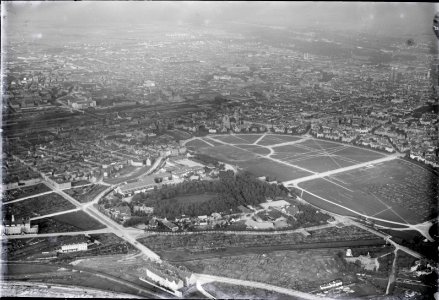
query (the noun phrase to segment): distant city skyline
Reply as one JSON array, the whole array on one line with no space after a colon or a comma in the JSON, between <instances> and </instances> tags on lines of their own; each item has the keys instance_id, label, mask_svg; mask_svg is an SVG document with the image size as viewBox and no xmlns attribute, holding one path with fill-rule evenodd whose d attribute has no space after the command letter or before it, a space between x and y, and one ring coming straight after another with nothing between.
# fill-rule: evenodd
<instances>
[{"instance_id":1,"label":"distant city skyline","mask_svg":"<svg viewBox=\"0 0 439 300\"><path fill-rule=\"evenodd\" d=\"M6 22L27 22L30 26L34 22L38 22L63 26L75 25L96 26L112 23L147 23L153 21L159 21L172 23L187 22L201 26L231 21L252 22L259 24L286 26L321 26L337 29L371 32L386 34L423 34L432 33L432 22L437 9L434 3L402 3L356 2L352 3L344 2L250 2L218 2L206 1L200 2L188 1L176 2L172 1L144 2L139 1L129 2L110 1L106 2L94 1L72 2L45 2L41 1L21 2L5 2Z\"/></svg>"}]
</instances>

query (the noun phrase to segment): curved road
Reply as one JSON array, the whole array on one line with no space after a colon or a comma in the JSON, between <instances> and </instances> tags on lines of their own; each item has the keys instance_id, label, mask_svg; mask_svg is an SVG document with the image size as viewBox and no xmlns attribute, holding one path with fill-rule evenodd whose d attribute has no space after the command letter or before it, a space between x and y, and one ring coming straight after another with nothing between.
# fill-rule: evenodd
<instances>
[{"instance_id":1,"label":"curved road","mask_svg":"<svg viewBox=\"0 0 439 300\"><path fill-rule=\"evenodd\" d=\"M310 294L295 290L285 288L269 284L259 282L243 280L231 278L217 276L204 274L198 274L194 273L193 276L194 279L201 284L212 282L216 282L227 283L227 284L243 286L273 291L278 293L287 295L295 297L302 299L308 299L312 300L319 299L328 299Z\"/></svg>"}]
</instances>

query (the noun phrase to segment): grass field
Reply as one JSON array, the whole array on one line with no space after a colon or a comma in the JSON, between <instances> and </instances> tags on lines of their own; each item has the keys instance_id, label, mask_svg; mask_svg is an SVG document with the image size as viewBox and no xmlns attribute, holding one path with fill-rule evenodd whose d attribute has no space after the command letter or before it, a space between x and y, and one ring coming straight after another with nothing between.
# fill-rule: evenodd
<instances>
[{"instance_id":1,"label":"grass field","mask_svg":"<svg viewBox=\"0 0 439 300\"><path fill-rule=\"evenodd\" d=\"M259 145L268 146L282 143L300 140L301 138L302 137L298 137L286 135L267 135L261 139L257 144Z\"/></svg>"},{"instance_id":2,"label":"grass field","mask_svg":"<svg viewBox=\"0 0 439 300\"><path fill-rule=\"evenodd\" d=\"M220 142L218 142L214 140L209 137L205 137L204 140L215 146L220 146L224 144Z\"/></svg>"},{"instance_id":3,"label":"grass field","mask_svg":"<svg viewBox=\"0 0 439 300\"><path fill-rule=\"evenodd\" d=\"M305 194L304 199L324 209L343 214L354 215L358 213L404 224L414 224L432 218L437 211L439 196L437 183L438 177L430 171L408 161L399 159L338 174L327 178L300 183L300 187L331 202L326 202L310 194ZM263 135L256 135L249 136L241 135L216 135L211 138L220 140L231 145L216 143L208 137L204 138L216 146L207 146L198 150L200 152L248 171L256 176L268 176L269 180L288 181L311 175L311 172L319 173L338 169L382 158L385 154L371 150L330 141L285 135L265 135L256 145L251 144ZM295 142L290 145L274 146L285 142ZM335 203L355 211L351 212L342 207L334 205ZM269 147L275 152L268 157L270 153Z\"/></svg>"},{"instance_id":4,"label":"grass field","mask_svg":"<svg viewBox=\"0 0 439 300\"><path fill-rule=\"evenodd\" d=\"M199 152L213 157L225 162L233 164L239 162L251 160L257 158L257 155L250 152L233 146L225 145L221 145L219 146L199 149Z\"/></svg>"},{"instance_id":5,"label":"grass field","mask_svg":"<svg viewBox=\"0 0 439 300\"><path fill-rule=\"evenodd\" d=\"M258 154L262 155L266 155L270 154L270 150L266 148L256 145L241 144L237 144L236 147Z\"/></svg>"},{"instance_id":6,"label":"grass field","mask_svg":"<svg viewBox=\"0 0 439 300\"><path fill-rule=\"evenodd\" d=\"M328 150L339 147L342 144L333 142L320 140L313 139L309 139L299 143L303 146L311 148L318 150Z\"/></svg>"},{"instance_id":7,"label":"grass field","mask_svg":"<svg viewBox=\"0 0 439 300\"><path fill-rule=\"evenodd\" d=\"M224 135L222 136L218 136L212 137L215 139L226 143L233 144L250 144L253 142L250 142L246 139L239 137L241 136L235 135Z\"/></svg>"},{"instance_id":8,"label":"grass field","mask_svg":"<svg viewBox=\"0 0 439 300\"><path fill-rule=\"evenodd\" d=\"M343 149L342 149L333 153L339 156L354 160L358 162L365 162L378 159L383 157L385 155L383 154L365 149L351 147Z\"/></svg>"},{"instance_id":9,"label":"grass field","mask_svg":"<svg viewBox=\"0 0 439 300\"><path fill-rule=\"evenodd\" d=\"M276 159L298 166L311 172L324 172L349 166L381 158L385 155L371 150L351 146L335 142L314 139L287 135L266 135L256 144L251 144L264 135L216 135L202 138L207 142L213 145L213 147L201 140L196 140L186 143L188 147L194 150L214 157L219 160L238 165L242 162L247 162L257 158L254 154L267 156L272 153L268 147L272 147L274 153L269 157ZM273 176L287 178L291 176L282 176L286 173L296 172L293 166L290 171L274 172L267 171ZM277 144L292 142L295 144L288 145L276 146ZM255 170L256 166L252 165L253 173L260 174L261 172ZM221 141L225 144L214 141L214 139ZM308 174L299 174L298 176L305 176ZM298 178L294 174L294 178ZM277 163L272 161L273 164Z\"/></svg>"},{"instance_id":10,"label":"grass field","mask_svg":"<svg viewBox=\"0 0 439 300\"><path fill-rule=\"evenodd\" d=\"M191 149L196 150L201 148L212 147L209 145L205 142L199 139L195 139L187 143L186 146L187 147Z\"/></svg>"},{"instance_id":11,"label":"grass field","mask_svg":"<svg viewBox=\"0 0 439 300\"><path fill-rule=\"evenodd\" d=\"M299 144L294 144L292 145L286 145L275 147L273 147L273 150L278 154L288 154L292 156L297 156L304 153L309 153L314 151L317 152L317 150L310 151L309 149L302 148L295 145L301 145Z\"/></svg>"},{"instance_id":12,"label":"grass field","mask_svg":"<svg viewBox=\"0 0 439 300\"><path fill-rule=\"evenodd\" d=\"M38 216L45 215L75 208L75 206L61 196L55 193L51 193L46 195L40 196L9 204L4 205L3 208L7 215L14 215L16 220L20 220L22 218L30 218Z\"/></svg>"},{"instance_id":13,"label":"grass field","mask_svg":"<svg viewBox=\"0 0 439 300\"><path fill-rule=\"evenodd\" d=\"M351 147L344 145L329 143L325 141L308 140L303 142L292 145L286 145L278 147L274 147L275 153L272 157L278 159L288 162L306 169L316 172L324 172L352 165L377 159L383 157L383 154L363 149Z\"/></svg>"},{"instance_id":14,"label":"grass field","mask_svg":"<svg viewBox=\"0 0 439 300\"><path fill-rule=\"evenodd\" d=\"M315 172L324 172L349 166L355 163L348 162L339 157L327 156L314 156L309 158L303 159L301 158L284 160L292 164L306 169Z\"/></svg>"},{"instance_id":15,"label":"grass field","mask_svg":"<svg viewBox=\"0 0 439 300\"><path fill-rule=\"evenodd\" d=\"M319 196L352 209L363 214L397 222L415 224L430 218L437 209L437 176L430 171L403 160L398 159L379 164L369 168L363 168L337 174L329 177L330 182L324 179L318 179L299 184L299 186ZM336 212L332 205L309 195L307 200L320 207Z\"/></svg>"},{"instance_id":16,"label":"grass field","mask_svg":"<svg viewBox=\"0 0 439 300\"><path fill-rule=\"evenodd\" d=\"M268 176L270 181L272 180L285 181L291 180L311 175L311 173L286 165L276 162L270 160L265 158L260 157L257 158L237 163L236 164L246 170L258 177L263 176Z\"/></svg>"},{"instance_id":17,"label":"grass field","mask_svg":"<svg viewBox=\"0 0 439 300\"><path fill-rule=\"evenodd\" d=\"M257 141L260 137L262 135L254 134L239 134L234 136L240 139L244 140L248 143L246 144L252 144ZM244 143L243 141L242 143Z\"/></svg>"},{"instance_id":18,"label":"grass field","mask_svg":"<svg viewBox=\"0 0 439 300\"><path fill-rule=\"evenodd\" d=\"M33 221L32 224L39 225L39 233L67 232L81 231L90 230L102 229L107 227L92 218L82 211L78 211L47 218L41 219Z\"/></svg>"}]
</instances>

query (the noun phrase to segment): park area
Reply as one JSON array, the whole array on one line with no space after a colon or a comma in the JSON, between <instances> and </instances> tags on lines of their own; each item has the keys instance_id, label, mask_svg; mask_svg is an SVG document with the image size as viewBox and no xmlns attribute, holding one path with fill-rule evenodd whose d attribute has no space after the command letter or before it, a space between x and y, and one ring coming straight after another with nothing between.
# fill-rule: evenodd
<instances>
[{"instance_id":1,"label":"park area","mask_svg":"<svg viewBox=\"0 0 439 300\"><path fill-rule=\"evenodd\" d=\"M3 207L6 215L9 216L14 215L15 220L37 217L38 216L45 215L75 208L75 206L57 193L48 194L16 202L9 204L6 203Z\"/></svg>"},{"instance_id":2,"label":"park area","mask_svg":"<svg viewBox=\"0 0 439 300\"><path fill-rule=\"evenodd\" d=\"M397 159L379 164L370 167L366 167L333 175L325 179L317 179L299 184L300 187L313 194L304 193L304 199L313 204L324 209L338 213L344 208L332 205L335 203L365 215L405 224L417 224L432 218L437 210L438 193L437 188L437 175L427 169L403 159ZM330 202L325 201L320 198L328 199Z\"/></svg>"}]
</instances>

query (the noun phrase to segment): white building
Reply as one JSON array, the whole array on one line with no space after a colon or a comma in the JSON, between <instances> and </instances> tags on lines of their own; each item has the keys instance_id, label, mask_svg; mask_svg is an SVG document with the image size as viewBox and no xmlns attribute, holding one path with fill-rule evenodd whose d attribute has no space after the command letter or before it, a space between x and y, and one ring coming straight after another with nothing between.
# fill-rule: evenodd
<instances>
[{"instance_id":1,"label":"white building","mask_svg":"<svg viewBox=\"0 0 439 300\"><path fill-rule=\"evenodd\" d=\"M264 203L263 203L258 204L265 209L273 208L282 209L280 208L285 208L290 206L292 205L288 202L284 200L279 200L275 201L268 201Z\"/></svg>"},{"instance_id":2,"label":"white building","mask_svg":"<svg viewBox=\"0 0 439 300\"><path fill-rule=\"evenodd\" d=\"M329 289L336 287L342 286L343 284L341 280L336 280L332 281L328 283L321 285L320 286L320 290L324 290Z\"/></svg>"},{"instance_id":3,"label":"white building","mask_svg":"<svg viewBox=\"0 0 439 300\"><path fill-rule=\"evenodd\" d=\"M69 252L85 251L89 248L88 247L87 243L83 242L85 243L70 244L61 246L61 250L60 251L64 253Z\"/></svg>"},{"instance_id":4,"label":"white building","mask_svg":"<svg viewBox=\"0 0 439 300\"><path fill-rule=\"evenodd\" d=\"M5 221L1 224L0 229L1 233L7 235L29 234L37 234L38 232L38 225L31 226L30 221L31 220L27 220L22 222L16 222L14 216L12 216L12 220L10 221Z\"/></svg>"},{"instance_id":5,"label":"white building","mask_svg":"<svg viewBox=\"0 0 439 300\"><path fill-rule=\"evenodd\" d=\"M160 276L152 272L147 269L146 272L146 276L153 281L157 283L161 286L165 287L175 292L176 291L184 286L184 284L182 280L170 280L166 278Z\"/></svg>"}]
</instances>

